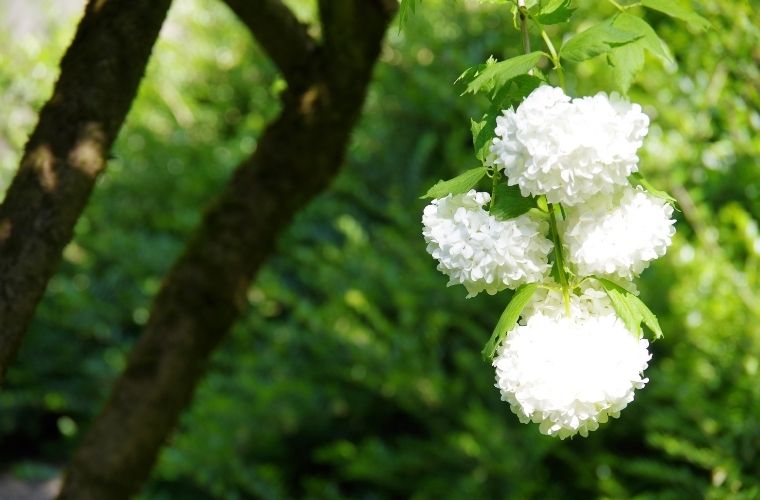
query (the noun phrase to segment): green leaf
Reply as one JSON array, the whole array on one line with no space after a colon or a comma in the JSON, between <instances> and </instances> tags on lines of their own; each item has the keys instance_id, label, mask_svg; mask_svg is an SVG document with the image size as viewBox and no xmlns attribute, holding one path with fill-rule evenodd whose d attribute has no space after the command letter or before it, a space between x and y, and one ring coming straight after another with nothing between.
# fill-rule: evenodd
<instances>
[{"instance_id":1,"label":"green leaf","mask_svg":"<svg viewBox=\"0 0 760 500\"><path fill-rule=\"evenodd\" d=\"M632 184L640 186L655 197L665 200L672 205L677 208L677 200L665 191L656 188L639 172L634 172L629 176L629 180Z\"/></svg>"},{"instance_id":2,"label":"green leaf","mask_svg":"<svg viewBox=\"0 0 760 500\"><path fill-rule=\"evenodd\" d=\"M631 292L607 279L596 277L606 292L617 314L623 322L626 328L633 333L638 335L642 334L640 325L643 319L641 314L638 309L632 307L627 297L630 295L635 297Z\"/></svg>"},{"instance_id":3,"label":"green leaf","mask_svg":"<svg viewBox=\"0 0 760 500\"><path fill-rule=\"evenodd\" d=\"M540 79L529 75L520 75L510 80L495 93L492 99L492 104L488 111L477 121L471 119L471 130L475 155L481 162L485 162L489 154L490 146L495 134L496 120L503 110L519 105L524 99L528 95L543 82Z\"/></svg>"},{"instance_id":4,"label":"green leaf","mask_svg":"<svg viewBox=\"0 0 760 500\"><path fill-rule=\"evenodd\" d=\"M656 339L663 337L663 333L656 316L646 305L642 300L633 293L625 288L605 278L594 277L605 290L612 303L615 310L618 315L630 331L639 334L641 333L641 323L643 322L653 334Z\"/></svg>"},{"instance_id":5,"label":"green leaf","mask_svg":"<svg viewBox=\"0 0 760 500\"><path fill-rule=\"evenodd\" d=\"M539 22L544 25L560 24L568 21L576 9L571 7L571 0L549 0L541 9L537 17Z\"/></svg>"},{"instance_id":6,"label":"green leaf","mask_svg":"<svg viewBox=\"0 0 760 500\"><path fill-rule=\"evenodd\" d=\"M491 109L488 113L484 114L480 121L471 120L471 129L474 149L476 158L484 163L490 151L490 145L492 140L495 135L496 119L498 111Z\"/></svg>"},{"instance_id":7,"label":"green leaf","mask_svg":"<svg viewBox=\"0 0 760 500\"><path fill-rule=\"evenodd\" d=\"M645 21L638 17L624 13L617 16L613 22L613 27L641 36L638 40L612 49L608 55L608 61L613 70L613 77L618 87L623 93L627 93L636 75L642 68L644 64L644 51L648 51L665 62L673 63L673 59L667 46L658 36L652 27Z\"/></svg>"},{"instance_id":8,"label":"green leaf","mask_svg":"<svg viewBox=\"0 0 760 500\"><path fill-rule=\"evenodd\" d=\"M644 67L644 49L636 43L632 43L619 47L615 48L608 54L608 62L613 69L613 78L618 88L623 94L627 94L636 75Z\"/></svg>"},{"instance_id":9,"label":"green leaf","mask_svg":"<svg viewBox=\"0 0 760 500\"><path fill-rule=\"evenodd\" d=\"M516 291L500 317L493 331L492 335L482 351L483 358L487 361L492 359L499 345L503 340L507 333L513 329L517 322L524 308L537 289L538 285L537 283L522 285Z\"/></svg>"},{"instance_id":10,"label":"green leaf","mask_svg":"<svg viewBox=\"0 0 760 500\"><path fill-rule=\"evenodd\" d=\"M532 208L537 208L537 198L529 197L523 197L518 186L508 186L506 182L501 182L497 184L493 194L493 200L489 211L494 216L502 220L512 219L525 213Z\"/></svg>"},{"instance_id":11,"label":"green leaf","mask_svg":"<svg viewBox=\"0 0 760 500\"><path fill-rule=\"evenodd\" d=\"M409 16L415 13L418 4L421 0L401 0L399 8L399 12L398 16L399 20L399 32L408 20Z\"/></svg>"},{"instance_id":12,"label":"green leaf","mask_svg":"<svg viewBox=\"0 0 760 500\"><path fill-rule=\"evenodd\" d=\"M709 21L695 12L693 10L688 2L683 0L642 0L641 5L648 8L661 12L671 17L679 19L700 30L706 30L712 26Z\"/></svg>"},{"instance_id":13,"label":"green leaf","mask_svg":"<svg viewBox=\"0 0 760 500\"><path fill-rule=\"evenodd\" d=\"M644 324L650 329L656 339L663 337L663 333L657 318L641 299L635 295L629 293L627 296L628 303L631 308L636 310L643 319Z\"/></svg>"},{"instance_id":14,"label":"green leaf","mask_svg":"<svg viewBox=\"0 0 760 500\"><path fill-rule=\"evenodd\" d=\"M613 22L613 26L618 29L635 34L642 38L631 44L641 47L645 49L655 56L659 58L664 62L673 63L674 59L666 43L659 37L654 29L642 18L625 13L616 16Z\"/></svg>"},{"instance_id":15,"label":"green leaf","mask_svg":"<svg viewBox=\"0 0 760 500\"><path fill-rule=\"evenodd\" d=\"M563 59L575 62L579 62L611 51L613 48L630 43L641 37L635 33L631 33L617 28L612 25L612 20L607 20L575 35L562 45L559 56Z\"/></svg>"},{"instance_id":16,"label":"green leaf","mask_svg":"<svg viewBox=\"0 0 760 500\"><path fill-rule=\"evenodd\" d=\"M440 180L423 195L420 199L433 198L441 198L451 194L458 194L465 193L474 187L481 178L485 176L488 169L485 167L479 167L468 170L462 174L452 179L444 181Z\"/></svg>"},{"instance_id":17,"label":"green leaf","mask_svg":"<svg viewBox=\"0 0 760 500\"><path fill-rule=\"evenodd\" d=\"M512 107L517 107L530 93L541 85L545 81L535 76L526 74L522 74L511 79L495 92L493 96L492 103L498 113L505 109Z\"/></svg>"},{"instance_id":18,"label":"green leaf","mask_svg":"<svg viewBox=\"0 0 760 500\"><path fill-rule=\"evenodd\" d=\"M523 55L517 56L501 62L491 62L468 69L457 79L457 82L461 81L467 84L466 88L463 94L469 93L490 92L501 87L516 76L528 73L538 62L545 55L539 51Z\"/></svg>"}]
</instances>

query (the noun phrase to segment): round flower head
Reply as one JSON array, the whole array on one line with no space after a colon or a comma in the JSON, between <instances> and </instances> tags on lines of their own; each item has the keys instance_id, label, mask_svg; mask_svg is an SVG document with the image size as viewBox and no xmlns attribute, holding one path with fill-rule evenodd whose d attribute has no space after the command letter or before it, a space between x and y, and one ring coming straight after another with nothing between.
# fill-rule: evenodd
<instances>
[{"instance_id":1,"label":"round flower head","mask_svg":"<svg viewBox=\"0 0 760 500\"><path fill-rule=\"evenodd\" d=\"M559 202L569 206L578 204L598 193L611 193L617 185L627 184L627 177L637 169L638 157L636 153L648 130L649 120L639 105L630 103L614 93L609 96L602 92L594 96L570 100L560 88L541 86L533 91L516 110L508 109L497 119L496 134L490 149L490 161L505 172L511 185L518 185L523 195L546 195L549 203Z\"/></svg>"},{"instance_id":2,"label":"round flower head","mask_svg":"<svg viewBox=\"0 0 760 500\"><path fill-rule=\"evenodd\" d=\"M629 279L637 275L653 261L665 254L675 232L672 205L648 193L641 188L626 186L610 197L596 197L583 205L568 209L563 238L567 251L569 261L575 264L578 274L584 276L596 274L614 275Z\"/></svg>"},{"instance_id":3,"label":"round flower head","mask_svg":"<svg viewBox=\"0 0 760 500\"><path fill-rule=\"evenodd\" d=\"M585 290L582 296L573 299L570 317L562 309L560 292L551 291L533 304L533 312L524 323L514 328L500 347L493 364L496 369L496 386L500 389L502 400L506 401L522 423L534 422L538 424L541 433L563 439L578 434L585 436L611 417L617 418L619 414L634 398L634 390L642 388L649 380L641 377L650 359L647 340L637 338L625 328L599 290ZM544 303L548 306L544 315Z\"/></svg>"},{"instance_id":4,"label":"round flower head","mask_svg":"<svg viewBox=\"0 0 760 500\"><path fill-rule=\"evenodd\" d=\"M422 220L424 237L427 244L427 251L439 262L437 269L451 278L448 285L463 284L471 297L482 291L493 294L506 288L515 288L520 285L542 280L549 272L548 255L554 245L544 236L548 229L547 223L528 214L502 221L492 216L482 208L490 199L490 194L471 190L467 194L451 195L432 201L424 210Z\"/></svg>"}]
</instances>

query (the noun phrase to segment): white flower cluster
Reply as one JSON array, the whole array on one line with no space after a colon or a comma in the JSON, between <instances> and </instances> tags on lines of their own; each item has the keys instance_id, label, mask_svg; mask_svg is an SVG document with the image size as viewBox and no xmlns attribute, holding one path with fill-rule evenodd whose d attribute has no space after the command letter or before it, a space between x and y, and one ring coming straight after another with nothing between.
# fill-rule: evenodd
<instances>
[{"instance_id":1,"label":"white flower cluster","mask_svg":"<svg viewBox=\"0 0 760 500\"><path fill-rule=\"evenodd\" d=\"M563 310L561 292L550 291L547 297L534 301L522 324L515 327L502 344L494 361L497 384L503 400L508 402L522 423L538 423L540 432L563 439L578 434L585 436L611 417L616 417L634 398L634 390L642 388L649 380L641 376L650 359L647 340L638 339L629 332L614 312L605 292L588 288L582 295L573 297L571 315L567 316Z\"/></svg>"},{"instance_id":2,"label":"white flower cluster","mask_svg":"<svg viewBox=\"0 0 760 500\"><path fill-rule=\"evenodd\" d=\"M639 106L605 93L572 100L560 89L542 85L531 93L516 110L508 109L499 117L490 150L489 164L505 173L509 186L519 186L522 196L544 196L549 204L561 204L563 218L549 205L549 219L562 219L551 227L553 237L562 243L557 249L546 237L548 223L529 213L502 222L484 209L491 196L472 191L435 200L423 210L423 232L429 253L439 261L438 269L450 277L449 284L463 284L471 297L483 290L490 294L529 283L541 283L521 313L521 322L509 331L493 359L498 389L522 422L537 422L542 433L563 438L592 431L625 408L648 380L642 376L649 363L648 342L629 329L616 312L607 293L596 278L603 278L635 292L632 280L654 260L665 254L675 232L672 206L642 188L631 186L627 177L637 171L638 153L650 121ZM554 249L555 264L563 254L565 266L556 269L561 278L570 270L571 282L563 291L549 276L548 254Z\"/></svg>"},{"instance_id":3,"label":"white flower cluster","mask_svg":"<svg viewBox=\"0 0 760 500\"><path fill-rule=\"evenodd\" d=\"M568 251L569 260L576 266L577 273L582 276L599 275L616 275L630 280L648 266L650 262L664 255L675 232L672 206L639 188L627 186L618 190L614 196L594 198L582 206L568 208L563 241Z\"/></svg>"},{"instance_id":4,"label":"white flower cluster","mask_svg":"<svg viewBox=\"0 0 760 500\"><path fill-rule=\"evenodd\" d=\"M638 105L627 102L614 93L609 97L603 92L594 96L570 100L559 87L541 86L532 92L516 110L506 110L497 119L496 136L491 145L491 161L506 173L510 185L518 185L523 196L546 195L548 203L561 203L567 206L578 205L597 193L611 193L616 186L628 184L627 177L637 170L638 157L637 153L648 130L649 120Z\"/></svg>"},{"instance_id":5,"label":"white flower cluster","mask_svg":"<svg viewBox=\"0 0 760 500\"><path fill-rule=\"evenodd\" d=\"M541 281L549 271L548 256L554 245L544 236L548 229L546 222L527 214L502 222L481 208L491 200L488 193L471 190L467 194L451 195L435 200L424 209L422 220L424 237L427 244L427 251L439 262L438 270L450 277L449 285L464 284L470 298L483 290L492 295L506 288L515 288L522 284Z\"/></svg>"}]
</instances>

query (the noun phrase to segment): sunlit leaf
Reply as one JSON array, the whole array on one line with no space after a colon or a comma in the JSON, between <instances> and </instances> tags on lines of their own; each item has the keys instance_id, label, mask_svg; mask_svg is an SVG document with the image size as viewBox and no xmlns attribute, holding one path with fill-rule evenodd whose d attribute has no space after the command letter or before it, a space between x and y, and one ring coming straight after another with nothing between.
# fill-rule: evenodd
<instances>
[{"instance_id":1,"label":"sunlit leaf","mask_svg":"<svg viewBox=\"0 0 760 500\"><path fill-rule=\"evenodd\" d=\"M641 37L633 42L612 49L608 54L608 61L613 70L613 76L618 87L623 93L627 93L638 72L644 67L644 51L648 51L663 61L672 63L673 59L667 46L659 37L651 26L641 18L624 13L619 15L614 19L613 26L624 31L637 34Z\"/></svg>"},{"instance_id":2,"label":"sunlit leaf","mask_svg":"<svg viewBox=\"0 0 760 500\"><path fill-rule=\"evenodd\" d=\"M489 361L492 359L499 345L503 340L507 333L516 325L521 313L537 289L538 284L534 283L524 285L517 289L515 293L503 312L498 321L489 340L482 351L484 360Z\"/></svg>"},{"instance_id":3,"label":"sunlit leaf","mask_svg":"<svg viewBox=\"0 0 760 500\"><path fill-rule=\"evenodd\" d=\"M488 169L485 167L478 167L469 170L454 178L445 181L441 179L423 195L420 199L433 198L441 198L451 194L458 194L465 193L474 187L481 178L485 176Z\"/></svg>"},{"instance_id":4,"label":"sunlit leaf","mask_svg":"<svg viewBox=\"0 0 760 500\"><path fill-rule=\"evenodd\" d=\"M629 176L629 180L632 184L641 186L649 193L656 197L665 200L677 208L677 200L665 191L656 188L639 172L634 172Z\"/></svg>"},{"instance_id":5,"label":"sunlit leaf","mask_svg":"<svg viewBox=\"0 0 760 500\"><path fill-rule=\"evenodd\" d=\"M604 278L596 278L602 285L610 300L618 316L624 322L626 329L638 335L642 334L640 325L643 319L640 313L637 309L632 308L627 298L630 292L616 284Z\"/></svg>"},{"instance_id":6,"label":"sunlit leaf","mask_svg":"<svg viewBox=\"0 0 760 500\"><path fill-rule=\"evenodd\" d=\"M568 41L563 44L560 50L560 57L568 61L579 62L611 51L614 47L618 47L634 41L642 37L640 35L619 29L612 25L612 20L607 20L571 37Z\"/></svg>"},{"instance_id":7,"label":"sunlit leaf","mask_svg":"<svg viewBox=\"0 0 760 500\"><path fill-rule=\"evenodd\" d=\"M642 0L640 5L661 12L669 16L679 19L700 30L706 30L712 26L709 21L695 12L691 7L687 1L681 0Z\"/></svg>"},{"instance_id":8,"label":"sunlit leaf","mask_svg":"<svg viewBox=\"0 0 760 500\"><path fill-rule=\"evenodd\" d=\"M643 319L644 324L650 329L656 338L662 338L663 333L658 320L654 314L638 296L629 293L626 297L631 308L637 310L640 315Z\"/></svg>"},{"instance_id":9,"label":"sunlit leaf","mask_svg":"<svg viewBox=\"0 0 760 500\"><path fill-rule=\"evenodd\" d=\"M533 52L531 53L517 56L504 61L489 63L475 67L469 69L462 74L458 80L463 82L467 85L464 93L490 92L504 85L510 80L517 76L528 73L538 62L544 56L543 52Z\"/></svg>"},{"instance_id":10,"label":"sunlit leaf","mask_svg":"<svg viewBox=\"0 0 760 500\"><path fill-rule=\"evenodd\" d=\"M568 21L577 8L571 8L571 0L549 0L541 9L537 17L540 23L544 25L560 24Z\"/></svg>"}]
</instances>

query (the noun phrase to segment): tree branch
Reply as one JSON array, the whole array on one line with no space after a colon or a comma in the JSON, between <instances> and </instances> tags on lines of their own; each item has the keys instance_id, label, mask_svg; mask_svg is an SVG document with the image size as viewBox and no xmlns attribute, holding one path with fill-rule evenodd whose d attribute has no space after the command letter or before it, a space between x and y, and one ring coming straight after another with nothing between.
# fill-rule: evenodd
<instances>
[{"instance_id":1,"label":"tree branch","mask_svg":"<svg viewBox=\"0 0 760 500\"><path fill-rule=\"evenodd\" d=\"M52 96L41 111L38 124L28 142L18 171L0 208L0 385L8 364L17 351L36 306L59 262L63 248L71 239L74 226L87 202L96 179L105 167L107 155L130 107L171 0L101 0L89 2L74 39L61 62L61 72Z\"/></svg>"},{"instance_id":2,"label":"tree branch","mask_svg":"<svg viewBox=\"0 0 760 500\"><path fill-rule=\"evenodd\" d=\"M151 316L103 410L86 435L70 465L59 499L71 500L120 500L137 492L148 475L159 450L171 432L205 370L208 359L246 305L246 293L253 278L273 248L277 237L300 209L327 186L339 170L352 128L360 112L385 29L394 10L381 9L375 0L354 0L353 23L363 27L342 41L350 55L341 57L342 67L323 59L315 68L322 68L309 86L283 93L283 108L278 118L265 130L252 157L240 165L214 205L210 209L166 279L153 304Z\"/></svg>"},{"instance_id":3,"label":"tree branch","mask_svg":"<svg viewBox=\"0 0 760 500\"><path fill-rule=\"evenodd\" d=\"M291 85L308 78L309 70L317 44L308 34L306 28L280 0L223 0L248 28L261 46L277 66Z\"/></svg>"}]
</instances>

